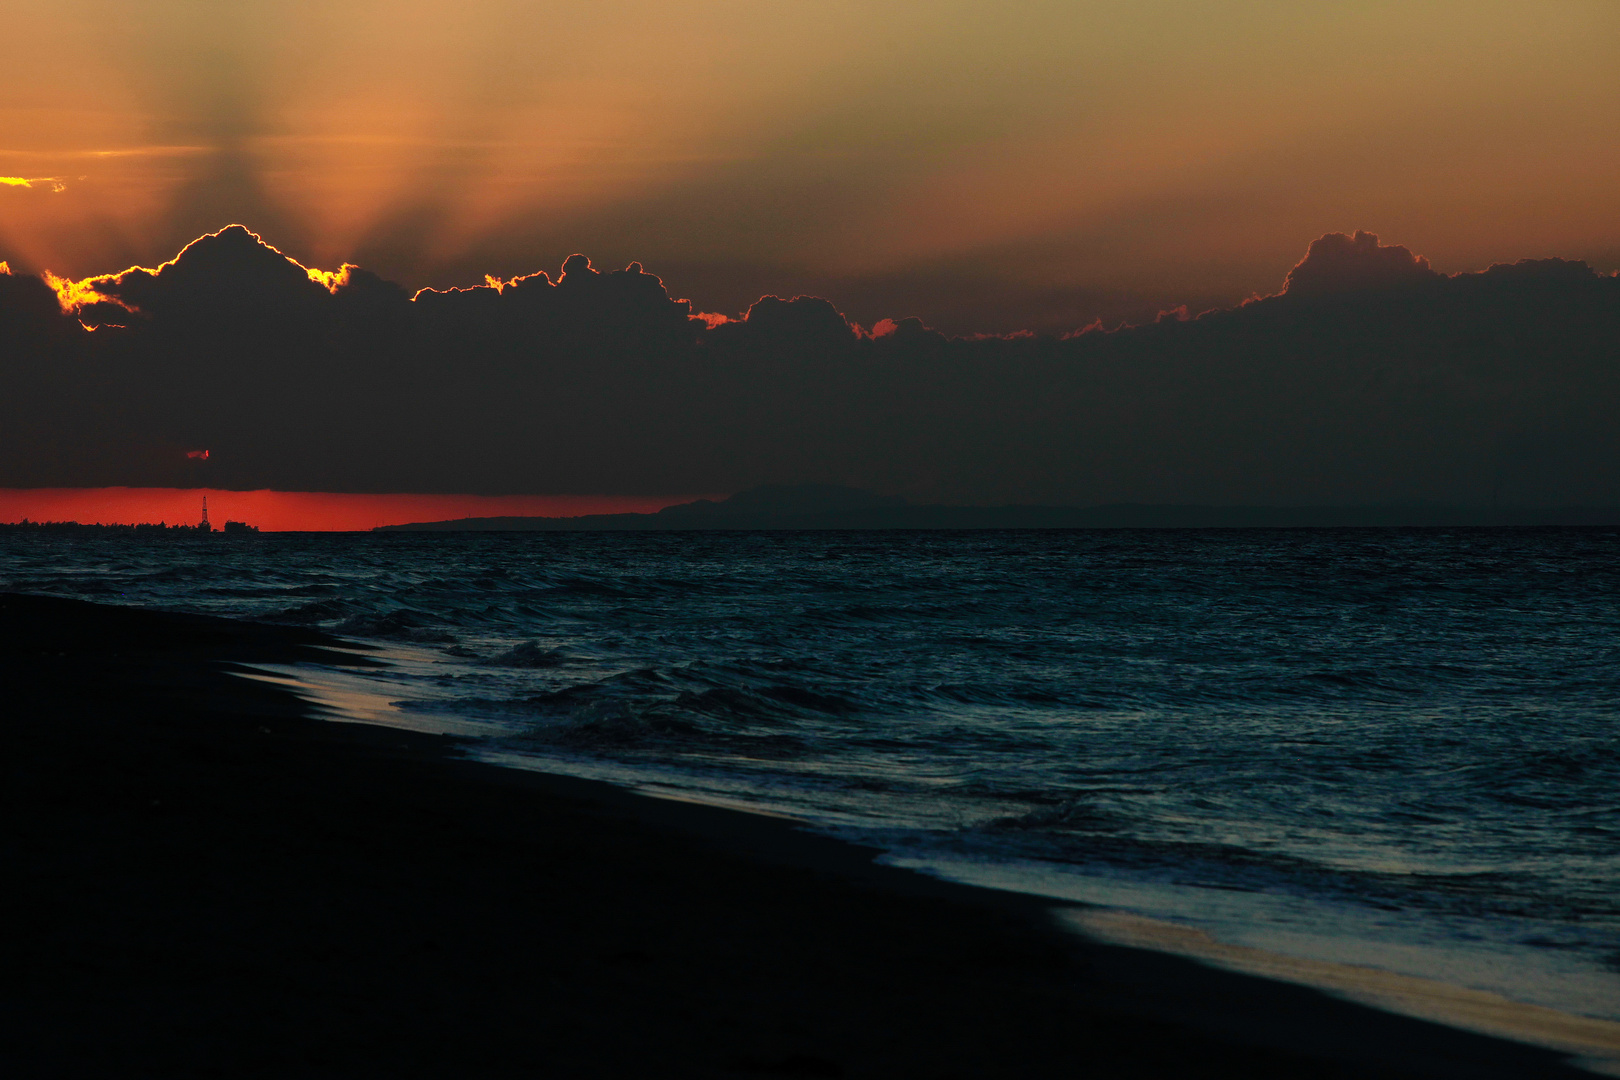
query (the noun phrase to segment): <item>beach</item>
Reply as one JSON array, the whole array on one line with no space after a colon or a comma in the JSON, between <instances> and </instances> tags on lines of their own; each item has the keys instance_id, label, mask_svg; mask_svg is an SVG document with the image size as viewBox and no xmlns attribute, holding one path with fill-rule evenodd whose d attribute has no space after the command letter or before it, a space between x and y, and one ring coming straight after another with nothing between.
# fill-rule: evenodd
<instances>
[{"instance_id":1,"label":"beach","mask_svg":"<svg viewBox=\"0 0 1620 1080\"><path fill-rule=\"evenodd\" d=\"M1049 901L945 883L871 863L872 852L797 831L785 822L457 759L453 739L322 720L285 689L235 674L251 663L368 663L352 645L310 630L8 594L0 603L8 740L6 857L15 912L7 938L4 1055L8 1075L1035 1076L1586 1076L1552 1052L1371 1009L1289 983L1227 972L1163 952L1094 942L1061 928Z\"/></svg>"}]
</instances>

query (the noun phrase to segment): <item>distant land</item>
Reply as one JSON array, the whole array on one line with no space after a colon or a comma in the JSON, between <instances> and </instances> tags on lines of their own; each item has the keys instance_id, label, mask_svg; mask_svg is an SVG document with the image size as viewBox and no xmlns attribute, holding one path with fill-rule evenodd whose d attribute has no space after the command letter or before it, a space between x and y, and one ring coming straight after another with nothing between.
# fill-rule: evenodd
<instances>
[{"instance_id":1,"label":"distant land","mask_svg":"<svg viewBox=\"0 0 1620 1080\"><path fill-rule=\"evenodd\" d=\"M601 514L570 517L486 517L381 526L372 531L606 531L956 529L1310 527L1533 526L1620 525L1620 508L1499 508L1408 505L1366 506L1223 506L1118 504L1086 507L1029 505L967 506L912 504L904 499L846 487L813 485L769 485L744 491L722 501L703 500L671 506L654 513Z\"/></svg>"}]
</instances>

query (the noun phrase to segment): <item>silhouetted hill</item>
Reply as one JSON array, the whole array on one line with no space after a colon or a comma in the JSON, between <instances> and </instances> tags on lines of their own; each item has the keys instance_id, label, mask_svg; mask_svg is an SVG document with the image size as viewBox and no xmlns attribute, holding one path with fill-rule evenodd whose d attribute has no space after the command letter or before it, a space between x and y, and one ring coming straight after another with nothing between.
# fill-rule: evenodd
<instances>
[{"instance_id":1,"label":"silhouetted hill","mask_svg":"<svg viewBox=\"0 0 1620 1080\"><path fill-rule=\"evenodd\" d=\"M1086 507L1034 506L965 507L909 504L903 499L832 485L770 485L737 494L720 502L704 500L669 507L652 514L633 513L568 517L493 517L385 526L373 531L606 531L1116 528L1227 527L1572 526L1591 525L1620 526L1620 508L1499 509L1407 506L1331 507L1249 507L1117 505Z\"/></svg>"}]
</instances>

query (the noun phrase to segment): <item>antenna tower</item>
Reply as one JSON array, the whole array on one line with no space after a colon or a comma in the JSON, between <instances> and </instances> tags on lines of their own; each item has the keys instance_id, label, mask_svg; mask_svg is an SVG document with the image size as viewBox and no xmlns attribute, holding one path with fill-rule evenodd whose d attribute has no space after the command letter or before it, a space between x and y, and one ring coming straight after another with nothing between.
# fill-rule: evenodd
<instances>
[{"instance_id":1,"label":"antenna tower","mask_svg":"<svg viewBox=\"0 0 1620 1080\"><path fill-rule=\"evenodd\" d=\"M202 503L202 517L201 524L205 527L209 525L207 502L206 496L203 496Z\"/></svg>"}]
</instances>

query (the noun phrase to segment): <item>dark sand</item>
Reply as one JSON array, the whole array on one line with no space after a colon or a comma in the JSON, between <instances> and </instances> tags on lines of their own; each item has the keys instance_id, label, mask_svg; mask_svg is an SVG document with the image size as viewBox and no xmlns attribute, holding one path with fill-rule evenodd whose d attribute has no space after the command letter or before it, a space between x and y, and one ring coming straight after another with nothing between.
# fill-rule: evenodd
<instances>
[{"instance_id":1,"label":"dark sand","mask_svg":"<svg viewBox=\"0 0 1620 1080\"><path fill-rule=\"evenodd\" d=\"M286 690L228 674L229 662L354 661L321 649L335 641L309 631L11 595L0 597L0 675L4 680L6 926L0 1072L7 1076L633 1076L1114 1077L1583 1076L1552 1053L1355 1006L1297 986L1225 972L1159 953L1091 944L1055 928L1047 902L946 884L870 864L870 852L806 835L770 819L637 797L599 785L457 761L452 740L316 719Z\"/></svg>"}]
</instances>

